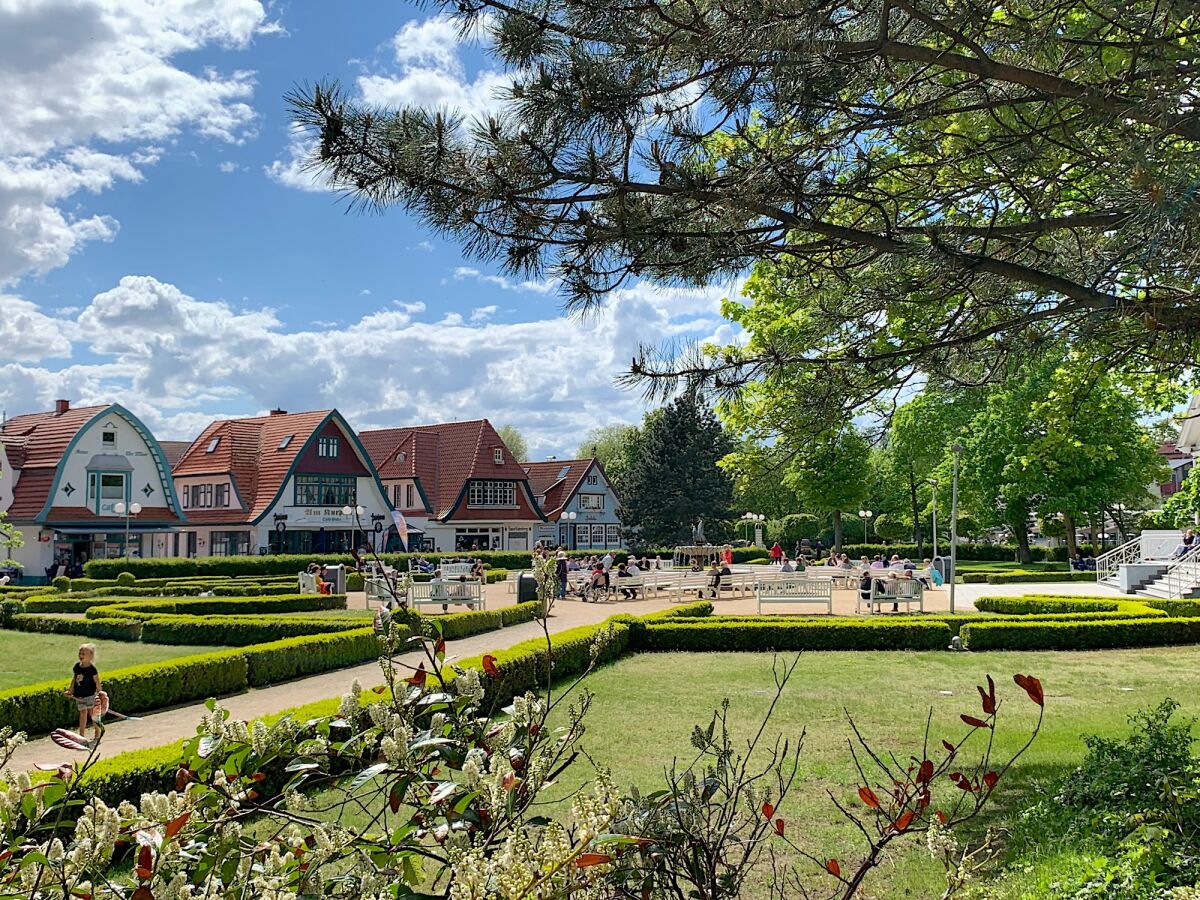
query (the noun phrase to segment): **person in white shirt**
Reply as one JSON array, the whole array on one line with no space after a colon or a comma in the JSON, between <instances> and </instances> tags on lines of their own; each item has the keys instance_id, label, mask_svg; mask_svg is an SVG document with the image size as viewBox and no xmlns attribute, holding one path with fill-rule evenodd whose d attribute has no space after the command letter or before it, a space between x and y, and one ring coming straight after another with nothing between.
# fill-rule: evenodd
<instances>
[{"instance_id":1,"label":"person in white shirt","mask_svg":"<svg viewBox=\"0 0 1200 900\"><path fill-rule=\"evenodd\" d=\"M785 555L779 572L791 573L796 571L791 561Z\"/></svg>"},{"instance_id":2,"label":"person in white shirt","mask_svg":"<svg viewBox=\"0 0 1200 900\"><path fill-rule=\"evenodd\" d=\"M601 562L606 573L610 571L614 562L614 558L611 552L606 552L606 554L602 557Z\"/></svg>"},{"instance_id":3,"label":"person in white shirt","mask_svg":"<svg viewBox=\"0 0 1200 900\"><path fill-rule=\"evenodd\" d=\"M630 576L635 576L640 575L642 571L635 559L631 558L626 570Z\"/></svg>"}]
</instances>

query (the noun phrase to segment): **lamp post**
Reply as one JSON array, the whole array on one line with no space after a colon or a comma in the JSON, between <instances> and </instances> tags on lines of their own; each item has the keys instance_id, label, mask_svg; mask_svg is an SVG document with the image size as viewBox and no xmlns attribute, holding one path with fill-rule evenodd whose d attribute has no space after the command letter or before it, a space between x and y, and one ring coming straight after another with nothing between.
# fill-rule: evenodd
<instances>
[{"instance_id":1,"label":"lamp post","mask_svg":"<svg viewBox=\"0 0 1200 900\"><path fill-rule=\"evenodd\" d=\"M758 514L751 512L746 512L741 516L741 520L747 525L747 542L751 543L751 529L757 529L766 519L765 514Z\"/></svg>"},{"instance_id":2,"label":"lamp post","mask_svg":"<svg viewBox=\"0 0 1200 900\"><path fill-rule=\"evenodd\" d=\"M859 516L864 522L864 542L869 544L869 537L870 521L874 514L871 510L864 509L859 511Z\"/></svg>"},{"instance_id":3,"label":"lamp post","mask_svg":"<svg viewBox=\"0 0 1200 900\"><path fill-rule=\"evenodd\" d=\"M955 590L957 546L957 514L959 461L964 448L958 444L954 444L951 448L953 461L952 474L951 536L949 584L949 608L951 613L955 613Z\"/></svg>"},{"instance_id":4,"label":"lamp post","mask_svg":"<svg viewBox=\"0 0 1200 900\"><path fill-rule=\"evenodd\" d=\"M353 546L355 530L360 531L366 531L362 528L361 519L366 510L360 505L351 506L346 504L342 509L343 516L354 516L355 529L352 529L351 544L351 550L357 551L357 548Z\"/></svg>"},{"instance_id":5,"label":"lamp post","mask_svg":"<svg viewBox=\"0 0 1200 900\"><path fill-rule=\"evenodd\" d=\"M931 478L926 482L932 487L932 529L933 551L933 557L936 558L938 554L937 517L937 488L939 483L937 478Z\"/></svg>"},{"instance_id":6,"label":"lamp post","mask_svg":"<svg viewBox=\"0 0 1200 900\"><path fill-rule=\"evenodd\" d=\"M566 550L572 550L577 549L577 540L574 542L575 546L572 546L572 534L574 529L573 524L578 517L578 513L574 511L562 512L561 519L567 521L566 543Z\"/></svg>"},{"instance_id":7,"label":"lamp post","mask_svg":"<svg viewBox=\"0 0 1200 900\"><path fill-rule=\"evenodd\" d=\"M135 502L127 504L123 501L118 501L114 504L113 509L116 514L124 517L125 521L124 550L126 559L129 560L129 544L130 518L139 514L142 510L141 504Z\"/></svg>"}]
</instances>

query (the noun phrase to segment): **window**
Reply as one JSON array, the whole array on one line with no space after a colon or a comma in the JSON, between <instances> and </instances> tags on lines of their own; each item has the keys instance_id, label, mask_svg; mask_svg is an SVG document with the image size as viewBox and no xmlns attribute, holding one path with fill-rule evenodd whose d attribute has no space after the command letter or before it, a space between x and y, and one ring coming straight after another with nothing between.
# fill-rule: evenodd
<instances>
[{"instance_id":1,"label":"window","mask_svg":"<svg viewBox=\"0 0 1200 900\"><path fill-rule=\"evenodd\" d=\"M405 508L413 509L415 505L414 500L414 486L410 484L405 487L406 499Z\"/></svg>"},{"instance_id":2,"label":"window","mask_svg":"<svg viewBox=\"0 0 1200 900\"><path fill-rule=\"evenodd\" d=\"M566 478L570 471L570 465L565 465L561 467L558 473L556 480L561 480Z\"/></svg>"},{"instance_id":3,"label":"window","mask_svg":"<svg viewBox=\"0 0 1200 900\"><path fill-rule=\"evenodd\" d=\"M580 508L584 510L601 511L604 509L604 500L605 498L603 494L580 494Z\"/></svg>"},{"instance_id":4,"label":"window","mask_svg":"<svg viewBox=\"0 0 1200 900\"><path fill-rule=\"evenodd\" d=\"M217 484L215 487L214 505L219 508L226 508L230 506L230 485L226 484Z\"/></svg>"},{"instance_id":5,"label":"window","mask_svg":"<svg viewBox=\"0 0 1200 900\"><path fill-rule=\"evenodd\" d=\"M125 476L120 474L101 474L100 479L100 496L101 500L123 500L125 497Z\"/></svg>"},{"instance_id":6,"label":"window","mask_svg":"<svg viewBox=\"0 0 1200 900\"><path fill-rule=\"evenodd\" d=\"M605 547L605 540L606 530L604 525L591 525L591 539L593 547Z\"/></svg>"},{"instance_id":7,"label":"window","mask_svg":"<svg viewBox=\"0 0 1200 900\"><path fill-rule=\"evenodd\" d=\"M326 458L336 458L339 453L339 439L334 436L322 436L318 438L318 456Z\"/></svg>"},{"instance_id":8,"label":"window","mask_svg":"<svg viewBox=\"0 0 1200 900\"><path fill-rule=\"evenodd\" d=\"M474 481L470 484L468 496L468 506L512 507L516 505L515 492L515 482L507 481Z\"/></svg>"},{"instance_id":9,"label":"window","mask_svg":"<svg viewBox=\"0 0 1200 900\"><path fill-rule=\"evenodd\" d=\"M403 487L397 484L392 486L392 502L393 506L399 509L405 508L401 500Z\"/></svg>"},{"instance_id":10,"label":"window","mask_svg":"<svg viewBox=\"0 0 1200 900\"><path fill-rule=\"evenodd\" d=\"M220 436L211 439L206 448L205 453L212 453L216 450L218 446L220 441Z\"/></svg>"},{"instance_id":11,"label":"window","mask_svg":"<svg viewBox=\"0 0 1200 900\"><path fill-rule=\"evenodd\" d=\"M620 525L607 525L607 542L609 547L620 547Z\"/></svg>"},{"instance_id":12,"label":"window","mask_svg":"<svg viewBox=\"0 0 1200 900\"><path fill-rule=\"evenodd\" d=\"M594 474L587 476L587 484L591 486L597 485L599 483L599 479L598 475Z\"/></svg>"},{"instance_id":13,"label":"window","mask_svg":"<svg viewBox=\"0 0 1200 900\"><path fill-rule=\"evenodd\" d=\"M289 434L282 438L277 447L277 451L283 451L289 446L293 439L294 435Z\"/></svg>"},{"instance_id":14,"label":"window","mask_svg":"<svg viewBox=\"0 0 1200 900\"><path fill-rule=\"evenodd\" d=\"M298 506L327 506L340 507L354 504L356 500L356 477L352 475L296 475L294 482L294 504Z\"/></svg>"},{"instance_id":15,"label":"window","mask_svg":"<svg viewBox=\"0 0 1200 900\"><path fill-rule=\"evenodd\" d=\"M577 549L585 549L591 547L591 530L589 525L576 525L575 528L576 539L575 544Z\"/></svg>"},{"instance_id":16,"label":"window","mask_svg":"<svg viewBox=\"0 0 1200 900\"><path fill-rule=\"evenodd\" d=\"M245 531L222 531L210 533L211 552L211 556L228 556L249 555L250 533Z\"/></svg>"},{"instance_id":17,"label":"window","mask_svg":"<svg viewBox=\"0 0 1200 900\"><path fill-rule=\"evenodd\" d=\"M101 436L102 446L108 448L116 448L116 434L115 430L101 431Z\"/></svg>"},{"instance_id":18,"label":"window","mask_svg":"<svg viewBox=\"0 0 1200 900\"><path fill-rule=\"evenodd\" d=\"M403 463L407 460L407 455L405 451L400 451L396 454L395 461L399 463Z\"/></svg>"},{"instance_id":19,"label":"window","mask_svg":"<svg viewBox=\"0 0 1200 900\"><path fill-rule=\"evenodd\" d=\"M493 453L494 463L497 465L504 465L504 453L503 448L495 447Z\"/></svg>"}]
</instances>

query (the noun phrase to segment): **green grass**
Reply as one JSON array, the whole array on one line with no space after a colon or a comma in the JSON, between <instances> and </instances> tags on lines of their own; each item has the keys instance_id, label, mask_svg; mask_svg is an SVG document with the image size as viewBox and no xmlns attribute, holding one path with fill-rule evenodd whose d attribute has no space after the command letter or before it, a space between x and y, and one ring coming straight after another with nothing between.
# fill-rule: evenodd
<instances>
[{"instance_id":1,"label":"green grass","mask_svg":"<svg viewBox=\"0 0 1200 900\"><path fill-rule=\"evenodd\" d=\"M61 678L65 687L70 678L80 644L90 642L97 645L97 665L102 677L109 670L182 656L196 655L224 648L216 647L159 645L130 642L95 640L82 636L33 633L0 630L0 690L12 688Z\"/></svg>"},{"instance_id":2,"label":"green grass","mask_svg":"<svg viewBox=\"0 0 1200 900\"><path fill-rule=\"evenodd\" d=\"M944 736L957 742L966 730L957 716L980 711L975 685L991 672L1003 700L996 754L1011 753L1027 735L1037 710L1010 680L1015 671L1041 677L1047 692L1045 727L1034 746L1003 782L991 811L971 832L978 835L987 824L999 824L1029 801L1039 785L1056 781L1082 760L1084 734L1125 735L1128 715L1169 695L1183 703L1183 713L1200 713L1200 648L1066 653L814 653L803 656L768 732L795 738L805 729L800 788L780 812L816 855L853 859L859 849L852 827L841 820L825 791L830 790L843 804L856 805L856 776L845 744L850 733L843 706L878 750L894 752L900 760L919 753L926 714L933 709L933 746ZM651 790L663 784L663 769L675 758L690 760L689 736L694 724L704 724L723 697L731 698L730 717L738 737L748 737L761 720L772 693L771 656L746 654L646 654L629 658L592 675L587 686L596 696L589 717L585 746L594 758L611 769L618 784ZM943 887L940 874L916 840L908 841L873 878L870 897L939 898ZM564 774L560 788L566 795L588 778L582 764ZM947 784L943 798L957 791Z\"/></svg>"}]
</instances>

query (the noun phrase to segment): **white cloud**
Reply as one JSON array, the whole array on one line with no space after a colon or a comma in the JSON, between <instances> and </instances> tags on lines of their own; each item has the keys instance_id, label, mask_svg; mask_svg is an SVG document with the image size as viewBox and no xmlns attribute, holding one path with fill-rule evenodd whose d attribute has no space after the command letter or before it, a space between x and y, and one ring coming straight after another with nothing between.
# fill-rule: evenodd
<instances>
[{"instance_id":1,"label":"white cloud","mask_svg":"<svg viewBox=\"0 0 1200 900\"><path fill-rule=\"evenodd\" d=\"M52 317L44 315L36 305L19 297L0 294L0 346L4 357L17 362L32 362L51 357L66 357L71 355L71 343L61 332L61 323Z\"/></svg>"},{"instance_id":2,"label":"white cloud","mask_svg":"<svg viewBox=\"0 0 1200 900\"><path fill-rule=\"evenodd\" d=\"M313 140L297 129L292 129L290 135L285 159L276 159L264 167L265 175L284 186L308 192L324 192L330 190L327 178L321 174L305 169L305 162L310 157L314 144Z\"/></svg>"},{"instance_id":3,"label":"white cloud","mask_svg":"<svg viewBox=\"0 0 1200 900\"><path fill-rule=\"evenodd\" d=\"M45 408L62 395L76 402L121 402L145 418L162 438L192 438L211 417L265 410L278 405L294 410L338 407L359 428L482 416L519 425L533 448L543 453L572 453L583 433L596 425L639 420L644 407L638 393L616 390L612 379L624 372L640 344L676 337L736 339L716 310L731 288L677 289L640 284L614 293L603 308L580 320L547 315L535 321L494 322L490 306L476 307L468 317L457 313L429 315L423 302L399 301L342 326L308 325L292 330L270 309L240 308L220 300L200 300L149 276L126 276L71 318L42 315L31 303L19 301L29 329L40 334L44 353L0 367L0 406L13 413ZM55 368L47 357L65 355L75 348L96 361Z\"/></svg>"},{"instance_id":4,"label":"white cloud","mask_svg":"<svg viewBox=\"0 0 1200 900\"><path fill-rule=\"evenodd\" d=\"M114 239L119 225L104 214L89 215L65 207L65 202L82 191L98 193L121 181L135 181L161 154L159 147L187 130L224 141L240 141L252 133L255 114L248 102L254 87L252 72L187 71L176 64L175 57L213 44L233 48L245 47L264 26L265 13L259 0L211 0L205 3L151 0L0 0L0 119L5 125L0 131L0 285L28 272L41 273L62 265L85 242Z\"/></svg>"},{"instance_id":5,"label":"white cloud","mask_svg":"<svg viewBox=\"0 0 1200 900\"><path fill-rule=\"evenodd\" d=\"M226 174L231 174L238 171L240 167L238 164L232 161L223 161L218 164L218 170Z\"/></svg>"},{"instance_id":6,"label":"white cloud","mask_svg":"<svg viewBox=\"0 0 1200 900\"><path fill-rule=\"evenodd\" d=\"M559 282L555 280L543 280L537 281L527 280L515 281L504 276L486 274L475 268L460 266L454 269L453 276L455 280L472 279L497 286L505 290L529 292L546 295L555 293L559 287Z\"/></svg>"},{"instance_id":7,"label":"white cloud","mask_svg":"<svg viewBox=\"0 0 1200 900\"><path fill-rule=\"evenodd\" d=\"M448 14L441 14L422 20L410 20L393 37L391 43L396 63L406 67L426 67L450 71L462 71L462 65L457 53L460 42L459 28Z\"/></svg>"}]
</instances>

